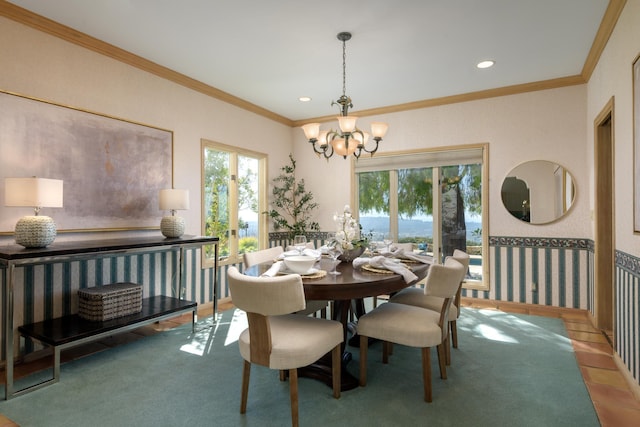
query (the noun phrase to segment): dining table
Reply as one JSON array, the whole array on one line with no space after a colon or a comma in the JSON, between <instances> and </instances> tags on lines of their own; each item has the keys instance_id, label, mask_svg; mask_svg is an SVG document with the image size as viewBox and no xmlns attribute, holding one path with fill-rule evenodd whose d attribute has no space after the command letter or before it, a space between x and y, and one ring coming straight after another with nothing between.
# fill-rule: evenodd
<instances>
[{"instance_id":1,"label":"dining table","mask_svg":"<svg viewBox=\"0 0 640 427\"><path fill-rule=\"evenodd\" d=\"M323 257L314 266L316 270L322 270L328 273L322 277L301 275L306 300L325 300L332 301L331 318L342 323L344 335L341 380L341 390L346 391L358 387L358 379L347 370L347 366L352 357L351 353L347 349L347 345L357 346L359 342L354 324L365 312L364 298L382 295L389 295L399 291L420 281L426 277L430 264L420 263L405 264L416 275L416 279L407 283L401 275L390 271L376 272L356 268L349 262L342 262L335 267L339 275L329 274L334 265L332 260ZM331 357L324 357L316 363L298 370L298 376L312 378L325 382L330 388L332 384L331 367ZM252 266L243 273L248 275L259 276L268 271L274 262L268 262ZM350 321L349 312L354 312L355 317L354 322Z\"/></svg>"}]
</instances>

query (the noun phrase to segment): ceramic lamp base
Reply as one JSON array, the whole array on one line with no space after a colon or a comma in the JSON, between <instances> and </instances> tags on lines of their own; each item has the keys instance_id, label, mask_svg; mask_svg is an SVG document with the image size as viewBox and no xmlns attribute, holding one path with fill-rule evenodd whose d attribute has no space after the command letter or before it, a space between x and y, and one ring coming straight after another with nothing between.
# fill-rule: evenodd
<instances>
[{"instance_id":1,"label":"ceramic lamp base","mask_svg":"<svg viewBox=\"0 0 640 427\"><path fill-rule=\"evenodd\" d=\"M52 218L45 216L25 216L18 221L15 228L15 239L16 243L27 248L43 248L51 244L55 240L57 233L56 225Z\"/></svg>"},{"instance_id":2,"label":"ceramic lamp base","mask_svg":"<svg viewBox=\"0 0 640 427\"><path fill-rule=\"evenodd\" d=\"M162 218L160 227L162 234L166 237L170 238L174 238L179 237L183 235L185 230L185 222L182 217L174 216L166 216Z\"/></svg>"}]
</instances>

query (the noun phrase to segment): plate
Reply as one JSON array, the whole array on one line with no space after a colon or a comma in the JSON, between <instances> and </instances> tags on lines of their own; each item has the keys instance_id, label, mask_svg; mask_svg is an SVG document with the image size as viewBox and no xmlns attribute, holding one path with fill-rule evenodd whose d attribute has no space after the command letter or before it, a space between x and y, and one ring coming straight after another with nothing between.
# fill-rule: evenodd
<instances>
[{"instance_id":1,"label":"plate","mask_svg":"<svg viewBox=\"0 0 640 427\"><path fill-rule=\"evenodd\" d=\"M316 268L311 268L306 272L299 275L304 276L308 276L313 275L319 272L321 270ZM282 274L285 275L292 274L299 274L290 270L284 266L283 267L278 274Z\"/></svg>"}]
</instances>

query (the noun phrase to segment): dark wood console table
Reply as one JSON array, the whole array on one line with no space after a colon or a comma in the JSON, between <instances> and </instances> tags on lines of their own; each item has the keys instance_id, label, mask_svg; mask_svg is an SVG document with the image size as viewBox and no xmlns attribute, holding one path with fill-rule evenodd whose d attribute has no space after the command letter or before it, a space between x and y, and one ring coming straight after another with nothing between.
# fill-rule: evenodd
<instances>
[{"instance_id":1,"label":"dark wood console table","mask_svg":"<svg viewBox=\"0 0 640 427\"><path fill-rule=\"evenodd\" d=\"M184 252L186 248L207 245L214 245L214 269L217 268L217 237L183 236L179 238L165 238L161 236L152 237L76 241L55 243L46 248L26 249L17 245L0 246L0 266L4 271L4 285L3 300L5 349L3 357L6 363L5 400L58 381L59 377L60 353L63 349L110 335L117 332L123 332L150 323L191 311L195 322L197 303L181 300L184 283L185 257ZM14 306L15 268L26 265L56 263L71 260L89 259L112 254L128 255L155 248L180 251L179 271L177 277L178 298L166 296L159 296L143 299L143 312L103 322L89 322L76 315L65 316L19 327L19 332L54 348L54 373L53 378L18 391L14 390ZM214 287L214 312L217 298L217 283Z\"/></svg>"}]
</instances>

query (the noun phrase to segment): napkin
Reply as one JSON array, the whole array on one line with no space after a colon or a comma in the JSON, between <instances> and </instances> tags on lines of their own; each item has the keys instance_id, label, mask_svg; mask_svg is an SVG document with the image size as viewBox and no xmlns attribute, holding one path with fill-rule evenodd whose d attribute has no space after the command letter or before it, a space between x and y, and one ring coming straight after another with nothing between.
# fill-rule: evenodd
<instances>
[{"instance_id":1,"label":"napkin","mask_svg":"<svg viewBox=\"0 0 640 427\"><path fill-rule=\"evenodd\" d=\"M427 264L433 264L433 256L414 254L416 253L406 251L401 248L399 248L391 252L391 254L394 258L411 260Z\"/></svg>"},{"instance_id":2,"label":"napkin","mask_svg":"<svg viewBox=\"0 0 640 427\"><path fill-rule=\"evenodd\" d=\"M359 268L367 264L375 268L385 269L393 272L402 275L406 283L410 283L418 278L413 272L406 267L389 259L384 256L375 256L370 258L364 257L357 258L353 261L353 265L355 268Z\"/></svg>"},{"instance_id":3,"label":"napkin","mask_svg":"<svg viewBox=\"0 0 640 427\"><path fill-rule=\"evenodd\" d=\"M302 254L308 256L313 257L319 260L321 256L321 252L322 251L313 249L307 248L303 250ZM291 250L284 252L278 256L278 259L283 259L288 256L293 256L300 255L299 251L297 250Z\"/></svg>"},{"instance_id":4,"label":"napkin","mask_svg":"<svg viewBox=\"0 0 640 427\"><path fill-rule=\"evenodd\" d=\"M283 262L281 261L277 261L265 272L259 277L272 277L276 276L279 272L283 264Z\"/></svg>"}]
</instances>

